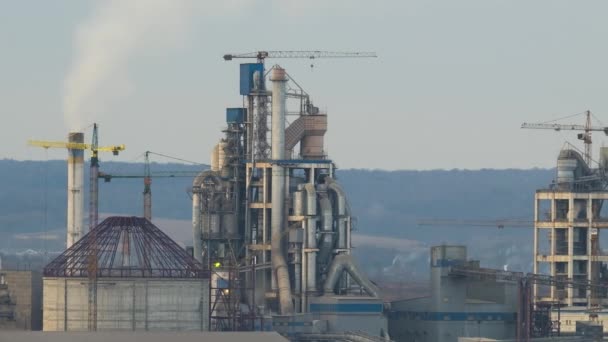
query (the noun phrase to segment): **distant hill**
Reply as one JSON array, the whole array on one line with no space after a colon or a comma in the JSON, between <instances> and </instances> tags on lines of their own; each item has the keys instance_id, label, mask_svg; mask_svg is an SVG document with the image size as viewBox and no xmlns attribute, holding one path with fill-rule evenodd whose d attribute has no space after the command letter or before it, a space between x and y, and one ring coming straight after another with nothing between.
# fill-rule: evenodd
<instances>
[{"instance_id":1,"label":"distant hill","mask_svg":"<svg viewBox=\"0 0 608 342\"><path fill-rule=\"evenodd\" d=\"M507 264L520 268L528 268L531 261L531 243L532 229L514 228L510 229L454 227L419 227L416 220L428 218L485 219L511 218L532 219L534 189L548 185L554 176L554 170L544 169L518 170L444 170L422 171L341 170L336 174L346 190L356 221L357 232L361 234L417 240L425 246L442 243L466 243L469 247L471 256L484 258L484 263L498 267ZM65 228L66 176L66 161L26 161L0 160L0 250L31 248L40 248L42 242L34 238L39 232L54 231L61 235ZM153 217L182 220L191 220L191 203L188 191L192 178L154 178L153 185ZM109 183L100 182L100 212L141 216L143 179L114 179ZM427 263L428 253L417 251L412 256L379 246L385 250L375 255L382 259L364 258L361 262L369 267L399 267L399 263L415 260L420 264ZM128 174L143 174L143 164L133 163L103 162L101 168L105 173ZM162 164L152 163L152 171L197 171L207 167L178 164ZM61 249L62 238L44 242L46 247ZM374 254L373 246L364 246L357 252Z\"/></svg>"}]
</instances>

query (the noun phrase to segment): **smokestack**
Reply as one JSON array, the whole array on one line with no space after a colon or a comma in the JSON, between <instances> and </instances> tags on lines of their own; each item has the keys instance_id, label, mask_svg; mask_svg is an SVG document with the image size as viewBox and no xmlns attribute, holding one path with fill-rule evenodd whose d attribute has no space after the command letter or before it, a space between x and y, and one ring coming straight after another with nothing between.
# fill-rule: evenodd
<instances>
[{"instance_id":1,"label":"smokestack","mask_svg":"<svg viewBox=\"0 0 608 342\"><path fill-rule=\"evenodd\" d=\"M272 139L271 143L273 164L272 167L272 182L271 201L272 205L271 218L271 222L272 236L271 240L272 264L276 277L276 281L279 291L280 313L284 315L292 313L293 311L291 288L288 270L282 242L285 218L285 171L283 166L276 164L277 160L285 159L285 123L286 101L286 85L287 77L284 69L276 67L272 71L270 79L273 83L272 94Z\"/></svg>"},{"instance_id":2,"label":"smokestack","mask_svg":"<svg viewBox=\"0 0 608 342\"><path fill-rule=\"evenodd\" d=\"M67 184L68 188L67 201L67 249L71 246L84 235L83 228L83 221L84 203L83 198L84 166L84 149L72 149L68 148L68 175ZM84 143L84 133L80 132L70 132L68 138L69 143Z\"/></svg>"}]
</instances>

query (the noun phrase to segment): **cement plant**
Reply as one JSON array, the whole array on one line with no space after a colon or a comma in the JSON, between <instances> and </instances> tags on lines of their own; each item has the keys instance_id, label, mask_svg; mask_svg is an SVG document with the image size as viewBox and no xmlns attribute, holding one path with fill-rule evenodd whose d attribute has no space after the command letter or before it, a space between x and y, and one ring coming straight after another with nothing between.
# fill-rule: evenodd
<instances>
[{"instance_id":1,"label":"cement plant","mask_svg":"<svg viewBox=\"0 0 608 342\"><path fill-rule=\"evenodd\" d=\"M458 5L450 4L446 17L455 17L459 23L434 32L442 19L416 30L391 28L391 45L406 46L400 55L388 49L358 49L386 38L375 27L417 20L432 4L402 12L385 10L382 4L363 7L378 15L351 18L349 40L332 36L342 29L338 22L314 36L326 16L347 17L350 9L308 1L288 6L271 1L263 9L280 19L268 28L254 4L125 0L101 2L102 9L74 34L73 64L64 84L66 127L59 139L45 140L55 133L42 119L27 126L9 121L4 125L32 134L27 143L28 155L14 159L0 154L0 185L9 215L0 214L0 342L202 341L487 342L604 341L608 339L608 240L604 232L608 224L608 150L604 143L608 128L599 118L602 108L571 115L565 100L545 110L547 121L533 119L513 126L504 115L494 115L494 108L522 109L531 103L517 103L517 94L530 99L537 94L523 90L527 83L556 92L566 83L567 67L553 66L543 75L543 66L567 51L555 53L535 65L538 74L467 60L479 73L463 76L452 64L439 78L425 77L444 62L422 67L411 63L419 54L423 60L458 60L461 51L498 44L488 55L527 62L540 40L525 41L525 57L504 47L521 23L508 15L509 35L484 32L495 23L469 8L483 24L463 33L457 29L470 23ZM129 121L122 113L129 112L139 89L121 74L128 70L154 85L168 106L146 114L144 122ZM181 64L172 51L180 48L193 59L212 56L215 64L200 62L200 68L170 77L171 71L149 67L162 59ZM200 42L189 44L190 13L204 3L203 20L215 25ZM485 120L445 111L468 91L477 102L466 110L484 106ZM533 143L517 145L511 135L560 138L536 145L538 164L523 167L511 160L513 155L528 163ZM188 89L195 93L197 117L188 133L175 127L193 118L180 112L194 106L174 95ZM493 75L499 69L508 70L518 86L486 94L464 89L474 83L490 90L510 78ZM515 182L529 187L511 197L498 185L501 170L513 171ZM417 186L394 182L400 173L386 165L407 166L413 175L428 174ZM26 183L1 172L10 163L27 165ZM581 87L569 104L594 107L589 88ZM106 122L88 120L84 97L95 101ZM229 45L248 51L248 46L277 46L275 50L229 53L212 44ZM65 47L48 45L44 55L65 62ZM36 102L37 81L29 81L23 109ZM238 32L249 45L233 39L239 21L256 20L247 32ZM406 105L420 96L419 88L427 91L420 101L431 109L417 113ZM164 146L163 154L152 147L130 160L134 141L143 146ZM297 46L350 46L354 49L287 49ZM487 141L493 133L500 140L497 125L508 132L508 141ZM175 198L156 190L157 184L169 180L164 186L175 191ZM483 43L460 44L466 35L479 35ZM429 35L422 48L410 42L417 34ZM485 169L488 160L500 160L505 169ZM130 133L122 138L106 123L112 122ZM82 10L75 2L59 10L68 14ZM295 26L312 10L318 20ZM179 208L176 215L158 214L169 205ZM407 118L397 123L386 112L392 110ZM158 53L136 53L159 42ZM231 16L234 4L252 12ZM392 136L394 144L373 143L382 136ZM114 108L106 93L121 93ZM303 28L316 38L307 41L298 35ZM389 72L380 65L386 61L400 65ZM218 77L217 64L233 73ZM444 136L453 124L459 138ZM216 23L230 17L235 28ZM470 201L480 189L490 195ZM479 161L480 168L467 169L470 160ZM49 173L51 162L55 162L61 173ZM391 206L382 200L389 195L398 200ZM152 161L156 158L170 160L169 167ZM28 205L35 209L23 215L18 208ZM122 172L114 167L129 164L131 172ZM120 105L128 108L116 115L110 111ZM159 105L151 99L142 111ZM536 23L547 12L531 15ZM521 41L530 33L522 25ZM443 206L442 197L457 199ZM106 205L116 201L134 206ZM499 210L487 211L487 201ZM370 96L372 89L385 97ZM551 165L541 164L548 154ZM0 92L13 91L13 83Z\"/></svg>"},{"instance_id":2,"label":"cement plant","mask_svg":"<svg viewBox=\"0 0 608 342\"><path fill-rule=\"evenodd\" d=\"M107 218L98 223L99 182L113 177L100 170L100 151L119 155L125 145L98 146L98 127L94 124L91 144L85 143L85 132L70 132L66 142L30 141L30 146L67 149L68 184L66 250L46 265L42 272L1 270L1 327L52 332L200 331L183 339L204 338L211 332L254 332L273 331L292 341L483 341L575 340L602 337L607 309L606 257L599 245L600 229L608 227L608 220L601 215L602 202L608 198L606 174L608 167L608 148L601 147L598 168L592 168L591 131L608 132L608 127L592 127L588 111L586 125L524 124L522 128L580 130L586 148L584 153L567 144L557 158L557 177L535 193L535 218L529 222L534 245L534 273L526 273L480 267L483 262L468 259L466 245L438 245L430 248L430 297L386 301L377 285L361 270L352 255L353 216L346 193L339 182L336 164L327 156L324 138L328 130L328 115L312 102L310 94L280 65L267 66L266 59L308 56L354 58L376 57L374 53L341 53L314 51L262 51L248 54L224 55L226 61L251 57L257 62L240 64L240 88L244 106L226 108L223 138L210 148L210 168L192 176L192 247L182 248L152 222L151 171L146 167L141 213ZM91 150L88 214L89 228L85 227L84 150ZM31 340L47 338L44 332ZM507 227L512 222L496 223Z\"/></svg>"}]
</instances>

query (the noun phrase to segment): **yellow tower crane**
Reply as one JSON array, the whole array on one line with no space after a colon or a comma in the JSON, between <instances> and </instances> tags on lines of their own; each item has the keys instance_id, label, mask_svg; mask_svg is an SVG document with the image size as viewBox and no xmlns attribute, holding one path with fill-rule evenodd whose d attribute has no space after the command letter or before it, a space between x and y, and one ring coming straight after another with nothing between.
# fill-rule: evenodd
<instances>
[{"instance_id":1,"label":"yellow tower crane","mask_svg":"<svg viewBox=\"0 0 608 342\"><path fill-rule=\"evenodd\" d=\"M92 144L69 142L51 141L29 140L28 145L46 148L65 148L69 150L91 150L90 175L90 182L89 221L89 230L93 234L88 238L92 239L93 251L88 257L88 265L87 269L88 277L88 330L95 331L97 327L97 267L98 263L97 256L97 243L96 234L94 229L98 222L98 193L99 161L98 156L99 152L112 152L113 155L118 155L120 151L125 150L125 145L102 146L98 146L98 126L94 123L93 128Z\"/></svg>"},{"instance_id":2,"label":"yellow tower crane","mask_svg":"<svg viewBox=\"0 0 608 342\"><path fill-rule=\"evenodd\" d=\"M32 146L41 147L46 149L51 148L65 148L69 150L86 150L91 151L90 176L90 189L89 218L89 229L91 229L97 225L98 221L98 185L99 165L98 152L112 152L113 155L117 155L126 148L124 144L107 146L98 146L98 125L94 123L92 144L70 142L56 141L28 140L28 145Z\"/></svg>"}]
</instances>

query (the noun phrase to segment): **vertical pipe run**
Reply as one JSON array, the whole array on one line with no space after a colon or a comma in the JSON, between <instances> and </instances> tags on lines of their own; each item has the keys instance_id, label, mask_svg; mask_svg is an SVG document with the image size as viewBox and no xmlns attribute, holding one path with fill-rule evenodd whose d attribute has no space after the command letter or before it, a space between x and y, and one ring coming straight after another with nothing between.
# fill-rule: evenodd
<instances>
[{"instance_id":1,"label":"vertical pipe run","mask_svg":"<svg viewBox=\"0 0 608 342\"><path fill-rule=\"evenodd\" d=\"M306 289L310 292L316 292L316 258L317 252L312 250L317 248L316 238L317 208L317 204L315 186L313 183L307 183L304 187L307 195L306 200L306 213L307 217L306 228L306 247L308 250L306 266L307 268L306 272L307 276L306 280L307 282Z\"/></svg>"},{"instance_id":2,"label":"vertical pipe run","mask_svg":"<svg viewBox=\"0 0 608 342\"><path fill-rule=\"evenodd\" d=\"M347 239L347 218L346 197L344 192L340 185L330 177L326 177L326 182L328 182L328 188L335 192L336 196L337 204L337 211L338 217L336 217L337 225L337 247L340 249L346 249L348 244Z\"/></svg>"},{"instance_id":3,"label":"vertical pipe run","mask_svg":"<svg viewBox=\"0 0 608 342\"><path fill-rule=\"evenodd\" d=\"M282 245L282 241L285 217L285 168L275 163L272 164L271 199L272 206L271 217L271 227L272 231L271 244L271 249L272 253L271 260L279 292L280 314L291 314L293 310L291 288L287 263L286 262L284 249ZM286 74L284 69L275 66L269 79L273 82L272 97L272 159L275 161L285 159L285 123L286 101Z\"/></svg>"},{"instance_id":4,"label":"vertical pipe run","mask_svg":"<svg viewBox=\"0 0 608 342\"><path fill-rule=\"evenodd\" d=\"M83 220L84 204L83 197L84 167L84 149L68 149L68 177L67 182L68 186L67 193L67 242L66 247L70 247L83 236ZM70 132L68 138L69 143L84 143L84 133L78 132Z\"/></svg>"},{"instance_id":5,"label":"vertical pipe run","mask_svg":"<svg viewBox=\"0 0 608 342\"><path fill-rule=\"evenodd\" d=\"M202 263L203 262L202 257L203 242L202 229L202 218L201 195L201 185L203 181L205 174L201 173L193 180L192 196L192 209L193 239L193 250L194 258L198 261Z\"/></svg>"},{"instance_id":6,"label":"vertical pipe run","mask_svg":"<svg viewBox=\"0 0 608 342\"><path fill-rule=\"evenodd\" d=\"M321 210L321 236L319 240L319 245L318 262L322 265L329 265L331 256L333 251L334 240L333 223L333 215L331 203L326 193L322 193L319 199L319 202Z\"/></svg>"}]
</instances>

